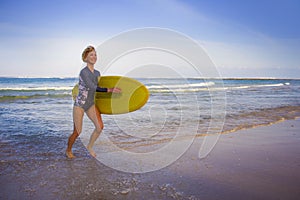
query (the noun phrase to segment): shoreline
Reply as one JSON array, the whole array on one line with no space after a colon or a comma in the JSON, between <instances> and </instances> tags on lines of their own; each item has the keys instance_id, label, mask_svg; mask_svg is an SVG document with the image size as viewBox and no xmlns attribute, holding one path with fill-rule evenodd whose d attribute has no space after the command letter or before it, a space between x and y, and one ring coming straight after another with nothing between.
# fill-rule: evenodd
<instances>
[{"instance_id":1,"label":"shoreline","mask_svg":"<svg viewBox=\"0 0 300 200\"><path fill-rule=\"evenodd\" d=\"M172 164L160 170L143 174L132 174L120 172L107 167L89 156L81 142L77 142L75 152L78 158L70 160L64 156L65 146L67 136L59 138L49 142L50 147L52 142L61 142L61 148L39 157L32 158L25 152L18 152L12 144L1 142L1 171L0 178L1 186L0 199L139 199L143 198L150 199L297 199L300 195L300 147L300 118L294 120L287 120L270 125L241 130L221 135L216 145L207 157L200 160L198 156L199 149L203 141L203 137L196 137L194 142L185 154ZM26 158L24 162L19 157Z\"/></svg>"},{"instance_id":2,"label":"shoreline","mask_svg":"<svg viewBox=\"0 0 300 200\"><path fill-rule=\"evenodd\" d=\"M226 131L223 131L219 134L228 134L235 133L239 131L249 130L261 127L266 127L278 124L278 123L282 123L286 121L289 121L296 120L296 121L300 119L300 116L296 116L292 118L286 118L282 117L282 118L276 121L266 123L258 124L253 124L248 127L241 127L243 128L237 127L234 129ZM200 136L205 136L208 134L200 134Z\"/></svg>"},{"instance_id":3,"label":"shoreline","mask_svg":"<svg viewBox=\"0 0 300 200\"><path fill-rule=\"evenodd\" d=\"M187 79L206 79L225 80L300 80L300 78L290 77L187 77ZM0 78L5 78L24 79L78 79L78 77L76 76L51 76L53 77L45 76L19 76L7 75L3 75L5 76L0 76ZM131 77L129 78L142 79L173 79L178 77ZM111 76L109 75L102 75L105 76Z\"/></svg>"}]
</instances>

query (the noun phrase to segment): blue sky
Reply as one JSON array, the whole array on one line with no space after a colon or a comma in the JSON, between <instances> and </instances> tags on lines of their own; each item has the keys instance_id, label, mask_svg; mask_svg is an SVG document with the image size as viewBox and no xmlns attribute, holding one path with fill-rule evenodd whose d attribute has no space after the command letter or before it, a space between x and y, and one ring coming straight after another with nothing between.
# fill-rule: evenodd
<instances>
[{"instance_id":1,"label":"blue sky","mask_svg":"<svg viewBox=\"0 0 300 200\"><path fill-rule=\"evenodd\" d=\"M123 0L115 1L103 0L76 1L66 0L38 1L28 0L18 1L0 0L0 76L13 76L72 77L77 76L82 65L80 58L82 50L89 44L97 46L112 36L131 29L146 27L158 27L171 29L186 34L198 42L205 50L216 65L221 75L225 77L265 77L300 78L300 1L294 0L246 0L242 1L236 0L214 0L210 1L202 0L196 1L156 0L151 1L141 0Z\"/></svg>"}]
</instances>

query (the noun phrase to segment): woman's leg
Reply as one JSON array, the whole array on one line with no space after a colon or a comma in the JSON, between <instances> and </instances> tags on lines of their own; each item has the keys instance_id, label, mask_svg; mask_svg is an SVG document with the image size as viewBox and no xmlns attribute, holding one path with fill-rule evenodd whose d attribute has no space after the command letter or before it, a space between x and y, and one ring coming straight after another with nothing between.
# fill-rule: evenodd
<instances>
[{"instance_id":1,"label":"woman's leg","mask_svg":"<svg viewBox=\"0 0 300 200\"><path fill-rule=\"evenodd\" d=\"M90 153L93 157L96 157L96 155L92 148L93 148L94 143L100 135L104 126L103 123L101 115L99 111L94 104L90 109L86 112L90 120L94 123L95 127L95 128L90 138L90 140L87 146L87 148Z\"/></svg>"},{"instance_id":2,"label":"woman's leg","mask_svg":"<svg viewBox=\"0 0 300 200\"><path fill-rule=\"evenodd\" d=\"M72 147L75 141L81 132L82 130L82 123L83 119L84 111L83 109L77 106L74 106L73 111L73 117L74 125L73 132L70 136L68 140L68 144L66 152L66 156L69 158L73 158L75 157L72 152Z\"/></svg>"}]
</instances>

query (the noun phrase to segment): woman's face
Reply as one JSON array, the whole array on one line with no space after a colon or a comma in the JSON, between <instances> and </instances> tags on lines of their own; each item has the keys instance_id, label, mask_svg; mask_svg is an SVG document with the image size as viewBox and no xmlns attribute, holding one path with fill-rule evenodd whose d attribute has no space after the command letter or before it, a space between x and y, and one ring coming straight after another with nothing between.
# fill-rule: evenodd
<instances>
[{"instance_id":1,"label":"woman's face","mask_svg":"<svg viewBox=\"0 0 300 200\"><path fill-rule=\"evenodd\" d=\"M87 63L91 64L95 64L97 60L97 55L95 51L92 51L88 53L86 60Z\"/></svg>"}]
</instances>

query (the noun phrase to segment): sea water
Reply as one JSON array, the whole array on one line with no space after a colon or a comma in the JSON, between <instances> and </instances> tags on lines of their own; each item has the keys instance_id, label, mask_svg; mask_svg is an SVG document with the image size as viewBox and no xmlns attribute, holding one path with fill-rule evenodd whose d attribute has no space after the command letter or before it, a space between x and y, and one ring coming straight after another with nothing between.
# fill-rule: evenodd
<instances>
[{"instance_id":1,"label":"sea water","mask_svg":"<svg viewBox=\"0 0 300 200\"><path fill-rule=\"evenodd\" d=\"M72 111L73 103L71 92L74 85L78 82L78 78L0 78L0 163L1 197L15 199L133 199L140 192L156 199L163 198L168 194L177 199L188 194L180 193L180 187L176 188L172 182L168 183L160 182L165 178L174 176L173 172L163 171L157 174L149 173L144 176L119 172L103 165L91 157L82 143L83 139L76 141L73 148L76 159L71 161L65 157L68 136L72 133L73 129ZM131 113L119 115L102 115L104 123L104 130L95 145L103 146L105 151L109 152L110 147L102 137L106 135L115 146L130 152L151 152L164 146L177 136L185 136L190 135L202 141L205 135L212 134L229 133L241 129L271 124L286 119L293 119L300 116L300 80L282 79L199 79L137 79L147 86L150 92L150 96L146 105L139 110ZM94 128L89 119L85 115L82 135L90 135ZM147 183L147 175L157 177L154 182ZM201 169L197 168L194 172L201 173ZM120 160L113 158L112 161L120 162ZM186 138L177 137L180 141ZM106 152L98 156L104 157ZM191 196L186 199L195 199Z\"/></svg>"},{"instance_id":2,"label":"sea water","mask_svg":"<svg viewBox=\"0 0 300 200\"><path fill-rule=\"evenodd\" d=\"M300 80L290 79L206 79L199 78L187 79L160 79L137 79L149 88L150 96L148 102L142 109L128 114L114 115L102 115L104 123L104 133L118 146L129 149L137 147L156 145L161 142L166 142L173 138L179 131L188 133L190 127L194 127L192 131L195 136L201 136L206 134L210 127L214 126L218 133L226 133L241 129L274 123L282 120L295 118L300 116ZM71 92L74 85L78 82L78 78L0 78L0 135L1 145L12 144L16 147L15 151L26 151L29 155L39 153L55 157L57 150L64 152L66 145L66 139L73 131L72 110L73 103ZM93 132L93 125L85 115L83 131L89 133ZM212 123L212 119L220 116L219 123ZM61 141L51 143L51 147L47 144L51 141ZM0 152L7 155L13 152Z\"/></svg>"}]
</instances>

